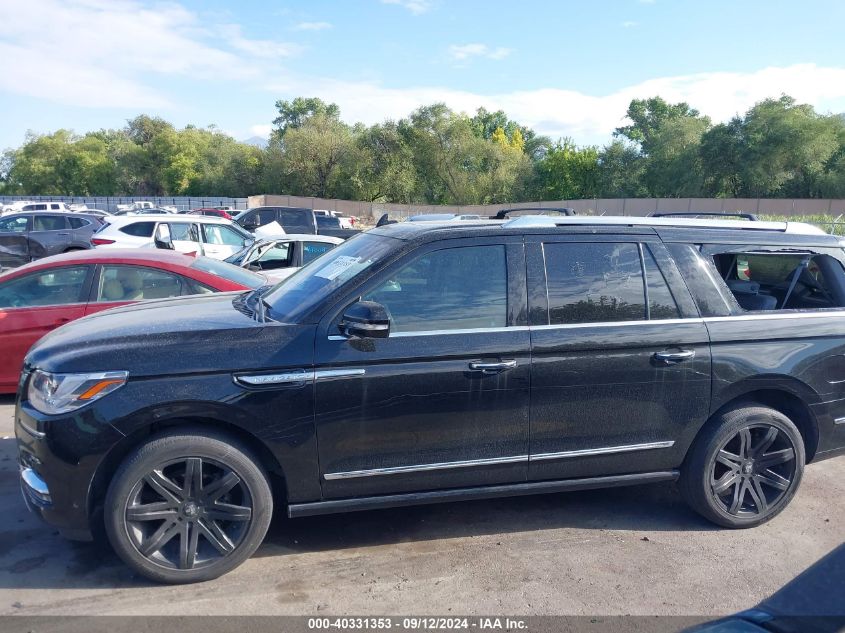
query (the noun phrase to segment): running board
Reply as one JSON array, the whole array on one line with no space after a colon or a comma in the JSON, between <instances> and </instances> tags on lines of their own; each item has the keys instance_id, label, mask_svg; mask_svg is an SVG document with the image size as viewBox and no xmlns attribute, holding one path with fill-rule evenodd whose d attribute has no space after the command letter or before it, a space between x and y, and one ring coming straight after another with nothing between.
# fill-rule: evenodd
<instances>
[{"instance_id":1,"label":"running board","mask_svg":"<svg viewBox=\"0 0 845 633\"><path fill-rule=\"evenodd\" d=\"M678 470L551 481L527 482L512 484L385 495L292 504L288 504L288 516L292 518L335 513L448 502L582 490L606 488L676 480L680 474Z\"/></svg>"}]
</instances>

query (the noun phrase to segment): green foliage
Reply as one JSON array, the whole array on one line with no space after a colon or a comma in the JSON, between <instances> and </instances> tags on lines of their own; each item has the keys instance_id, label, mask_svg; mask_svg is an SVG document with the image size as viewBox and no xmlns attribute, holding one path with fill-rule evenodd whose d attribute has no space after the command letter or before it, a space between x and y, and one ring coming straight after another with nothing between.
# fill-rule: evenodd
<instances>
[{"instance_id":1,"label":"green foliage","mask_svg":"<svg viewBox=\"0 0 845 633\"><path fill-rule=\"evenodd\" d=\"M441 103L420 107L404 119L371 125L343 123L338 106L310 96L275 102L278 114L269 146L263 149L240 143L212 126L178 128L158 117L139 115L118 130L101 130L80 136L66 129L43 135L29 133L23 146L0 155L0 193L19 195L215 195L240 197L262 192L399 203L476 204L542 199L648 197L845 197L845 119L839 115L821 114L787 96L762 101L729 122L715 125L686 103L671 104L659 97L632 100L626 112L630 123L615 129L615 139L603 147L578 147L570 138L554 142L508 117L503 111L490 112L480 107L473 116L453 111Z\"/></svg>"}]
</instances>

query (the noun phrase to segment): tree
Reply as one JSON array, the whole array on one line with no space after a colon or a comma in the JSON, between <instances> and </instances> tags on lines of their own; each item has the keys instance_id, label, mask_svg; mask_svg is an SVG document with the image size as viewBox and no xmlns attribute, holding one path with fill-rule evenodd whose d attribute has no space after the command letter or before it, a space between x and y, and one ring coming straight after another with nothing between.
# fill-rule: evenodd
<instances>
[{"instance_id":1,"label":"tree","mask_svg":"<svg viewBox=\"0 0 845 633\"><path fill-rule=\"evenodd\" d=\"M543 200L567 200L597 197L599 192L599 177L598 150L594 147L579 148L568 138L560 141L550 149L542 160L537 163L537 180L535 196Z\"/></svg>"},{"instance_id":2,"label":"tree","mask_svg":"<svg viewBox=\"0 0 845 633\"><path fill-rule=\"evenodd\" d=\"M295 191L298 195L322 197L331 197L336 184L335 179L339 167L352 149L353 140L350 128L331 115L321 113L312 116L299 127L286 129L284 140L284 152L281 167Z\"/></svg>"},{"instance_id":3,"label":"tree","mask_svg":"<svg viewBox=\"0 0 845 633\"><path fill-rule=\"evenodd\" d=\"M306 98L298 97L291 101L277 100L275 106L280 115L273 120L273 124L276 128L271 135L277 140L281 139L288 129L296 129L301 127L310 119L316 116L321 115L329 119L339 120L340 114L339 106L333 103L327 104L322 99L315 97Z\"/></svg>"},{"instance_id":4,"label":"tree","mask_svg":"<svg viewBox=\"0 0 845 633\"><path fill-rule=\"evenodd\" d=\"M696 197L702 195L704 180L700 150L701 138L711 124L708 117L680 116L664 121L661 126L651 133L650 151L645 160L643 180L647 190L653 197Z\"/></svg>"},{"instance_id":5,"label":"tree","mask_svg":"<svg viewBox=\"0 0 845 633\"><path fill-rule=\"evenodd\" d=\"M692 118L698 118L700 113L685 103L670 104L660 97L656 96L648 99L633 99L630 103L626 113L627 117L632 121L631 125L619 127L614 132L614 136L623 136L629 140L640 145L644 154L650 154L653 138L667 122L675 119L687 117Z\"/></svg>"},{"instance_id":6,"label":"tree","mask_svg":"<svg viewBox=\"0 0 845 633\"><path fill-rule=\"evenodd\" d=\"M614 140L600 151L598 157L598 176L600 196L607 198L644 197L648 195L642 180L645 162L638 149L635 145L618 140Z\"/></svg>"}]
</instances>

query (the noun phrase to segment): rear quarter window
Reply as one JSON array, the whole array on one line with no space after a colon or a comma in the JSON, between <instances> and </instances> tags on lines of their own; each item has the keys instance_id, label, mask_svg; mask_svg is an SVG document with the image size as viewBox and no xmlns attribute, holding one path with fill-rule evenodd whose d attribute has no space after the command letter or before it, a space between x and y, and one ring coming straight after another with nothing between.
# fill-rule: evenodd
<instances>
[{"instance_id":1,"label":"rear quarter window","mask_svg":"<svg viewBox=\"0 0 845 633\"><path fill-rule=\"evenodd\" d=\"M134 222L136 223L129 224L119 229L119 231L125 234L137 237L152 237L155 227L155 222Z\"/></svg>"}]
</instances>

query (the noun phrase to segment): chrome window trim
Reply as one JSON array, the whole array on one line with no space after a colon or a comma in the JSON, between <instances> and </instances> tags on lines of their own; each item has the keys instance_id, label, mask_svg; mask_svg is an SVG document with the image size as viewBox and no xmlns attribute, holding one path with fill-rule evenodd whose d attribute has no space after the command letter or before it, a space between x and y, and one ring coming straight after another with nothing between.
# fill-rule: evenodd
<instances>
[{"instance_id":1,"label":"chrome window trim","mask_svg":"<svg viewBox=\"0 0 845 633\"><path fill-rule=\"evenodd\" d=\"M533 454L529 456L529 462L571 458L589 456L606 455L645 450L669 448L674 445L675 441L662 441L656 442L627 445L565 451L549 453Z\"/></svg>"},{"instance_id":2,"label":"chrome window trim","mask_svg":"<svg viewBox=\"0 0 845 633\"><path fill-rule=\"evenodd\" d=\"M480 466L528 462L529 455L519 455L500 458L492 458L414 465L360 470L330 473L324 474L324 479L328 481L356 478L421 472Z\"/></svg>"},{"instance_id":3,"label":"chrome window trim","mask_svg":"<svg viewBox=\"0 0 845 633\"><path fill-rule=\"evenodd\" d=\"M845 317L845 309L841 308L836 308L832 309L823 309L813 312L793 312L776 310L757 313L704 318L705 323L716 322L728 322L736 320L766 320L789 319L816 318L840 318Z\"/></svg>"},{"instance_id":4,"label":"chrome window trim","mask_svg":"<svg viewBox=\"0 0 845 633\"><path fill-rule=\"evenodd\" d=\"M530 326L505 326L503 327L478 328L439 330L431 330L407 332L391 332L388 338L405 338L417 336L437 336L453 334L460 335L477 334L498 333L522 331L530 330ZM350 340L350 337L339 335L329 335L327 338L332 341L341 341Z\"/></svg>"},{"instance_id":5,"label":"chrome window trim","mask_svg":"<svg viewBox=\"0 0 845 633\"><path fill-rule=\"evenodd\" d=\"M842 417L834 419L834 424L838 425L845 424L845 417Z\"/></svg>"},{"instance_id":6,"label":"chrome window trim","mask_svg":"<svg viewBox=\"0 0 845 633\"><path fill-rule=\"evenodd\" d=\"M578 328L606 327L623 326L625 327L647 325L666 325L690 323L700 323L704 320L698 317L692 317L688 318L663 319L628 321L595 322L583 323L574 323L547 325L539 325L529 326L529 329L534 330L573 329Z\"/></svg>"}]
</instances>

